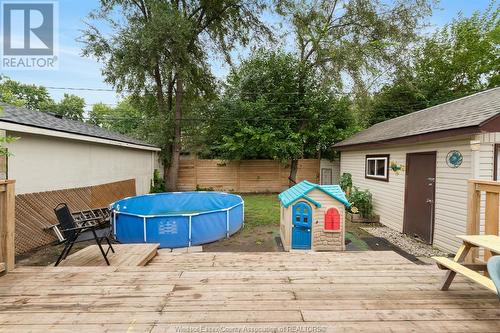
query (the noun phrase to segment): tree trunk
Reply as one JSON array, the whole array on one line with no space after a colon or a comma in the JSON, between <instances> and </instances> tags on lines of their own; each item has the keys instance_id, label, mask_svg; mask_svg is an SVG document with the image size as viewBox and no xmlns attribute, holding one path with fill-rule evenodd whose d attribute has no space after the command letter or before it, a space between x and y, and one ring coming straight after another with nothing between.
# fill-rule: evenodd
<instances>
[{"instance_id":1,"label":"tree trunk","mask_svg":"<svg viewBox=\"0 0 500 333\"><path fill-rule=\"evenodd\" d=\"M170 73L167 86L167 104L168 112L170 112L172 111L173 103L173 91L175 82L173 77L172 76Z\"/></svg>"},{"instance_id":2,"label":"tree trunk","mask_svg":"<svg viewBox=\"0 0 500 333\"><path fill-rule=\"evenodd\" d=\"M166 110L165 109L165 103L163 89L163 83L160 71L160 68L157 61L157 65L155 66L154 73L154 77L156 85L156 97L159 109L161 114L165 114Z\"/></svg>"},{"instance_id":3,"label":"tree trunk","mask_svg":"<svg viewBox=\"0 0 500 333\"><path fill-rule=\"evenodd\" d=\"M184 94L182 80L177 76L176 82L175 105L174 130L174 135L173 142L171 146L170 164L167 169L166 182L167 187L167 191L177 191L177 186L178 174L180 161L181 143L181 126L182 110L183 92Z\"/></svg>"},{"instance_id":4,"label":"tree trunk","mask_svg":"<svg viewBox=\"0 0 500 333\"><path fill-rule=\"evenodd\" d=\"M290 187L296 184L296 180L298 169L298 160L296 159L292 159L291 162L289 178L289 185Z\"/></svg>"}]
</instances>

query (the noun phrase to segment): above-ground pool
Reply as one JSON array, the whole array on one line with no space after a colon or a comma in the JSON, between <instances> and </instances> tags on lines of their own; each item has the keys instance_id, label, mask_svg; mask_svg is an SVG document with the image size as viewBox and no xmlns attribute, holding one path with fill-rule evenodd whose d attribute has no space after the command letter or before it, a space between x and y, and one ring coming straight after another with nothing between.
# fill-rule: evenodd
<instances>
[{"instance_id":1,"label":"above-ground pool","mask_svg":"<svg viewBox=\"0 0 500 333\"><path fill-rule=\"evenodd\" d=\"M123 199L112 204L111 208L113 212L113 227L116 239L123 243L159 243L161 248L170 248L185 247L212 242L234 234L242 227L244 219L244 202L241 196L219 192L173 192L136 196Z\"/></svg>"}]
</instances>

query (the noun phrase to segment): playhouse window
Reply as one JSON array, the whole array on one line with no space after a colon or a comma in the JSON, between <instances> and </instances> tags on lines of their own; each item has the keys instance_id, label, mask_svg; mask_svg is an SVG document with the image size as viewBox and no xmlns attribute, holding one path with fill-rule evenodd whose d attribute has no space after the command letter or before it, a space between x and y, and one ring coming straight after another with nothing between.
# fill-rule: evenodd
<instances>
[{"instance_id":1,"label":"playhouse window","mask_svg":"<svg viewBox=\"0 0 500 333\"><path fill-rule=\"evenodd\" d=\"M389 171L388 167L389 165L389 155L366 155L365 174L366 179L367 178L388 181Z\"/></svg>"},{"instance_id":2,"label":"playhouse window","mask_svg":"<svg viewBox=\"0 0 500 333\"><path fill-rule=\"evenodd\" d=\"M340 231L341 225L341 218L339 210L336 208L330 208L326 211L325 215L324 226L324 230L329 231Z\"/></svg>"}]
</instances>

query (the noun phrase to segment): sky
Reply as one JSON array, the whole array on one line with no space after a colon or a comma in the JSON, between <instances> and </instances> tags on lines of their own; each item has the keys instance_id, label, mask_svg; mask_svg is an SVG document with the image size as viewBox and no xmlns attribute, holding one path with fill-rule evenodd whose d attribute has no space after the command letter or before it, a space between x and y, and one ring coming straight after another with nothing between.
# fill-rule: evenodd
<instances>
[{"instance_id":1,"label":"sky","mask_svg":"<svg viewBox=\"0 0 500 333\"><path fill-rule=\"evenodd\" d=\"M99 102L114 105L121 99L114 91L99 91L71 90L66 88L84 88L112 90L112 87L106 84L101 74L101 65L94 59L81 56L82 44L77 40L85 26L84 20L87 14L98 7L99 0L59 0L58 2L59 65L57 70L23 70L2 70L1 74L7 75L12 79L26 83L64 89L48 89L54 100L59 100L66 93L72 93L84 98L87 104L86 109L91 109L92 105ZM488 7L490 0L441 0L429 21L431 30L441 27L452 20L461 11L465 17L478 10L482 11ZM223 79L230 69L223 63L222 59L211 59L212 71L218 79ZM238 49L233 53L238 57L244 57L248 54L248 50ZM27 2L20 0L8 1L11 2Z\"/></svg>"}]
</instances>

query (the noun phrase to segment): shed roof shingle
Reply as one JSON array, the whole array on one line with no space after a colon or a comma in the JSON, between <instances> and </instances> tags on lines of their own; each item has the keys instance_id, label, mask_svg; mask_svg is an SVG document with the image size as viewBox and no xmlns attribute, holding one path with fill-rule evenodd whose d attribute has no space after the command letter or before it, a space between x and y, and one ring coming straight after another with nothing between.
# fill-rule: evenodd
<instances>
[{"instance_id":1,"label":"shed roof shingle","mask_svg":"<svg viewBox=\"0 0 500 333\"><path fill-rule=\"evenodd\" d=\"M354 145L384 141L417 135L448 130L479 126L484 122L499 114L500 114L500 87L481 92L445 103L382 122L374 125L369 128L358 133L349 138L334 145L334 147L344 147Z\"/></svg>"},{"instance_id":2,"label":"shed roof shingle","mask_svg":"<svg viewBox=\"0 0 500 333\"><path fill-rule=\"evenodd\" d=\"M149 147L155 147L155 146L145 142L117 133L104 129L100 127L69 119L57 117L53 114L29 110L25 108L13 106L5 103L0 103L0 122L6 122L29 126L62 132L82 135L92 137L105 139Z\"/></svg>"}]
</instances>

